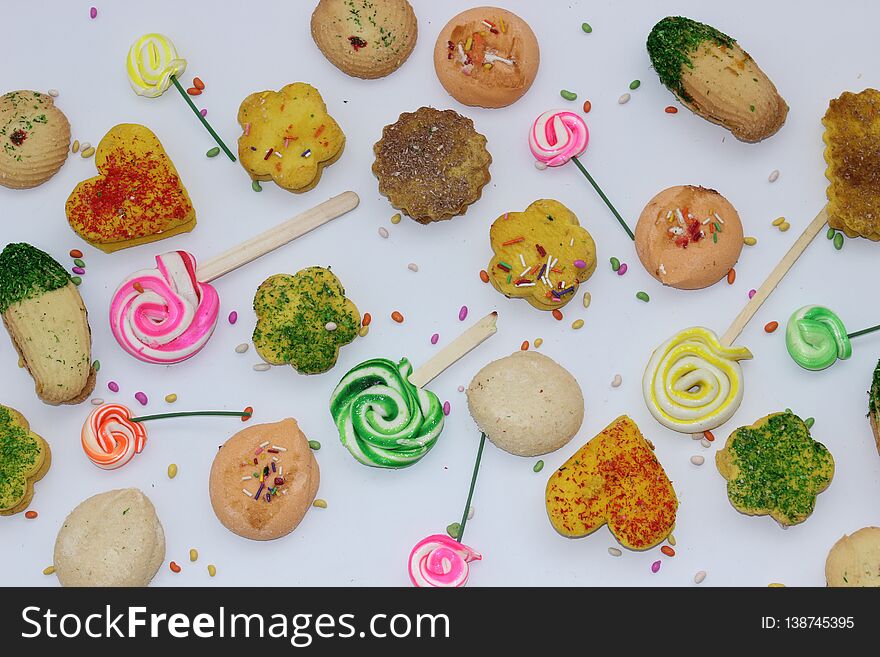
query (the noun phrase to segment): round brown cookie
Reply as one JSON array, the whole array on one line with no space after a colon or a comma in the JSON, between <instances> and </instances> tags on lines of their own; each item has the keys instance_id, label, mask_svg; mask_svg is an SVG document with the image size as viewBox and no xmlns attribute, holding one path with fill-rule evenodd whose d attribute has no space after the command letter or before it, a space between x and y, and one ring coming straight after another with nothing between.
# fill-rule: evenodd
<instances>
[{"instance_id":1,"label":"round brown cookie","mask_svg":"<svg viewBox=\"0 0 880 657\"><path fill-rule=\"evenodd\" d=\"M146 587L155 575L165 558L165 538L163 529L151 500L140 489L128 488L105 492L86 499L67 516L57 536L54 551L54 566L61 586L128 587Z\"/></svg>"},{"instance_id":2,"label":"round brown cookie","mask_svg":"<svg viewBox=\"0 0 880 657\"><path fill-rule=\"evenodd\" d=\"M210 474L209 489L212 506L220 522L233 533L254 540L271 540L285 536L296 528L310 507L316 496L320 479L319 467L307 439L294 419L290 418L278 422L251 426L237 433L226 441L215 457Z\"/></svg>"},{"instance_id":3,"label":"round brown cookie","mask_svg":"<svg viewBox=\"0 0 880 657\"><path fill-rule=\"evenodd\" d=\"M529 25L520 17L507 10L495 7L478 7L463 12L451 19L439 33L434 50L434 67L439 80L449 94L464 105L498 108L512 104L528 91L537 74L540 60L540 52L537 40Z\"/></svg>"},{"instance_id":4,"label":"round brown cookie","mask_svg":"<svg viewBox=\"0 0 880 657\"><path fill-rule=\"evenodd\" d=\"M379 181L379 191L388 198L393 206L422 224L448 219L466 212L468 206L480 198L484 186L490 179L489 168L492 158L486 148L486 138L475 130L473 121L453 111L423 107L411 113L402 113L397 121L383 129L382 138L374 146L375 160L371 168Z\"/></svg>"},{"instance_id":5,"label":"round brown cookie","mask_svg":"<svg viewBox=\"0 0 880 657\"><path fill-rule=\"evenodd\" d=\"M0 405L0 516L12 515L25 510L30 504L34 495L34 484L45 476L51 465L51 450L45 439L30 430L29 424L25 417L13 408Z\"/></svg>"},{"instance_id":6,"label":"round brown cookie","mask_svg":"<svg viewBox=\"0 0 880 657\"><path fill-rule=\"evenodd\" d=\"M849 535L845 535L838 540L831 549L826 560L825 573L827 585L831 587L880 587L880 527L865 527Z\"/></svg>"},{"instance_id":7,"label":"round brown cookie","mask_svg":"<svg viewBox=\"0 0 880 657\"><path fill-rule=\"evenodd\" d=\"M7 93L0 98L0 185L15 189L24 189L38 186L53 176L66 161L70 145L70 125L67 118L55 105L52 96L35 91L21 90Z\"/></svg>"},{"instance_id":8,"label":"round brown cookie","mask_svg":"<svg viewBox=\"0 0 880 657\"><path fill-rule=\"evenodd\" d=\"M314 41L326 58L335 66L348 75L366 79L372 79L386 76L398 69L410 55L417 41L418 29L415 13L407 0L320 0L312 15L311 30Z\"/></svg>"},{"instance_id":9,"label":"round brown cookie","mask_svg":"<svg viewBox=\"0 0 880 657\"><path fill-rule=\"evenodd\" d=\"M584 398L579 384L569 372L550 358L532 351L518 351L509 356L489 363L474 376L466 392L469 410L476 424L497 447L517 456L535 456L553 452L568 443L581 426L584 415Z\"/></svg>"}]
</instances>

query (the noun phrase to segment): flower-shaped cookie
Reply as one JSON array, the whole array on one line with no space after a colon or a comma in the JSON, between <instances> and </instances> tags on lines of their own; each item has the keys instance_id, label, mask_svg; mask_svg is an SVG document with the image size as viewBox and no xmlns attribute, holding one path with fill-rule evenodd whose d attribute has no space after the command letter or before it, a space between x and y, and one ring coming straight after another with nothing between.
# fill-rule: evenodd
<instances>
[{"instance_id":1,"label":"flower-shaped cookie","mask_svg":"<svg viewBox=\"0 0 880 657\"><path fill-rule=\"evenodd\" d=\"M809 429L802 419L788 411L765 416L749 426L737 428L731 435L724 448L716 454L716 464L719 471L728 482L727 487L728 496L733 506L742 513L749 515L769 515L783 526L790 526L804 521L813 511L817 495L827 488L834 474L834 461L827 447L811 438Z\"/></svg>"},{"instance_id":2,"label":"flower-shaped cookie","mask_svg":"<svg viewBox=\"0 0 880 657\"><path fill-rule=\"evenodd\" d=\"M306 83L298 82L284 86L280 91L264 91L251 94L241 104L238 114L238 121L243 130L238 146L240 162L254 180L271 180L287 190L298 193L310 190L319 182L324 167L333 164L341 155L345 142L345 136L338 124L327 112L326 104L317 89Z\"/></svg>"},{"instance_id":3,"label":"flower-shaped cookie","mask_svg":"<svg viewBox=\"0 0 880 657\"><path fill-rule=\"evenodd\" d=\"M359 329L360 315L354 303L345 297L345 292L340 281L328 268L311 267L299 271L296 275L279 274L272 276L260 285L253 300L257 321L253 336L253 342L261 358L272 365L289 364L302 374L314 374L326 371L335 365L340 347L353 341Z\"/></svg>"},{"instance_id":4,"label":"flower-shaped cookie","mask_svg":"<svg viewBox=\"0 0 880 657\"><path fill-rule=\"evenodd\" d=\"M550 477L546 489L546 506L551 523L561 535L573 538L585 536L607 523L614 537L625 547L635 550L646 550L662 542L674 528L678 503L672 484L653 452L653 445L644 438L635 422L625 415L619 417L581 448Z\"/></svg>"},{"instance_id":5,"label":"flower-shaped cookie","mask_svg":"<svg viewBox=\"0 0 880 657\"><path fill-rule=\"evenodd\" d=\"M27 420L14 409L0 405L0 516L15 514L27 508L34 494L34 483L45 475L51 465L51 451L45 440L30 430Z\"/></svg>"},{"instance_id":6,"label":"flower-shaped cookie","mask_svg":"<svg viewBox=\"0 0 880 657\"><path fill-rule=\"evenodd\" d=\"M496 219L490 230L490 242L494 253L488 269L492 286L507 297L524 298L533 306L542 310L551 310L564 306L576 295L579 284L585 282L596 269L596 254L595 243L587 230L581 227L575 214L560 202L548 199L534 201L524 212L508 212Z\"/></svg>"}]
</instances>

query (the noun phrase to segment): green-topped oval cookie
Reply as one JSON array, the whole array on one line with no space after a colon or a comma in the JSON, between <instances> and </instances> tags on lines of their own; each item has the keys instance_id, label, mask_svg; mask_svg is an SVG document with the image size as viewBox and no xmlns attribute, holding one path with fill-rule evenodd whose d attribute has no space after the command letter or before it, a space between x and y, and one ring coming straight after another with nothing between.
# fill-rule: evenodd
<instances>
[{"instance_id":1,"label":"green-topped oval cookie","mask_svg":"<svg viewBox=\"0 0 880 657\"><path fill-rule=\"evenodd\" d=\"M0 405L0 515L11 515L24 510L29 505L34 493L34 483L43 477L48 470L51 462L51 456L49 447L45 440L30 430L27 420L14 409Z\"/></svg>"},{"instance_id":2,"label":"green-topped oval cookie","mask_svg":"<svg viewBox=\"0 0 880 657\"><path fill-rule=\"evenodd\" d=\"M27 243L9 243L0 254L0 313L4 313L12 305L26 299L34 298L63 287L71 280L64 268L48 254Z\"/></svg>"}]
</instances>

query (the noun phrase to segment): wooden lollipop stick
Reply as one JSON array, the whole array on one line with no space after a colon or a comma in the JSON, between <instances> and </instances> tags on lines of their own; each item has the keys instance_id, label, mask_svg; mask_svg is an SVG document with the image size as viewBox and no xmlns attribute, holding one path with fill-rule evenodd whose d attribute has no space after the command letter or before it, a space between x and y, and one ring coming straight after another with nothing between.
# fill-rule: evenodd
<instances>
[{"instance_id":1,"label":"wooden lollipop stick","mask_svg":"<svg viewBox=\"0 0 880 657\"><path fill-rule=\"evenodd\" d=\"M354 191L346 191L254 237L199 265L196 274L199 281L209 282L242 266L274 250L336 218L356 208L359 203L359 196Z\"/></svg>"},{"instance_id":2,"label":"wooden lollipop stick","mask_svg":"<svg viewBox=\"0 0 880 657\"><path fill-rule=\"evenodd\" d=\"M828 218L826 205L804 230L789 250L771 272L767 278L736 318L721 338L721 343L726 346L731 346L763 303L767 299L799 257L827 222Z\"/></svg>"},{"instance_id":3,"label":"wooden lollipop stick","mask_svg":"<svg viewBox=\"0 0 880 657\"><path fill-rule=\"evenodd\" d=\"M412 384L419 388L423 387L453 364L497 332L497 312L492 312L481 319L411 374L409 379Z\"/></svg>"}]
</instances>

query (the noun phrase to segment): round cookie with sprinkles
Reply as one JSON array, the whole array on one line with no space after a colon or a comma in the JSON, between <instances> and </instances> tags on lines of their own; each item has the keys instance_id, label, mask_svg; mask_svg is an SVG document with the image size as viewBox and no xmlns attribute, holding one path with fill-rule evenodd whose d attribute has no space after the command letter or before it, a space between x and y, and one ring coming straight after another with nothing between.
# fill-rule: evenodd
<instances>
[{"instance_id":1,"label":"round cookie with sprinkles","mask_svg":"<svg viewBox=\"0 0 880 657\"><path fill-rule=\"evenodd\" d=\"M543 310L552 310L563 306L576 296L579 285L589 279L596 267L596 247L590 233L580 225L577 216L559 201L542 199L534 202L522 212L507 212L496 219L490 230L490 241L493 252L487 271L494 288L509 298L523 298L536 308Z\"/></svg>"},{"instance_id":2,"label":"round cookie with sprinkles","mask_svg":"<svg viewBox=\"0 0 880 657\"><path fill-rule=\"evenodd\" d=\"M289 418L279 422L251 426L237 433L224 443L216 455L210 472L209 489L212 507L217 517L224 526L237 535L254 540L270 540L282 537L293 531L300 523L315 499L320 481L319 467L307 439L294 419Z\"/></svg>"},{"instance_id":3,"label":"round cookie with sprinkles","mask_svg":"<svg viewBox=\"0 0 880 657\"><path fill-rule=\"evenodd\" d=\"M70 145L70 125L68 119L55 105L52 96L34 91L22 90L7 93L0 97L0 185L14 189L22 189L35 187L45 182L57 172L67 159Z\"/></svg>"},{"instance_id":4,"label":"round cookie with sprinkles","mask_svg":"<svg viewBox=\"0 0 880 657\"><path fill-rule=\"evenodd\" d=\"M665 285L680 289L698 289L708 287L725 277L737 261L743 247L743 227L737 211L728 200L716 191L699 186L683 185L663 190L650 200L640 215L635 233L635 247L641 263L652 276Z\"/></svg>"}]
</instances>

